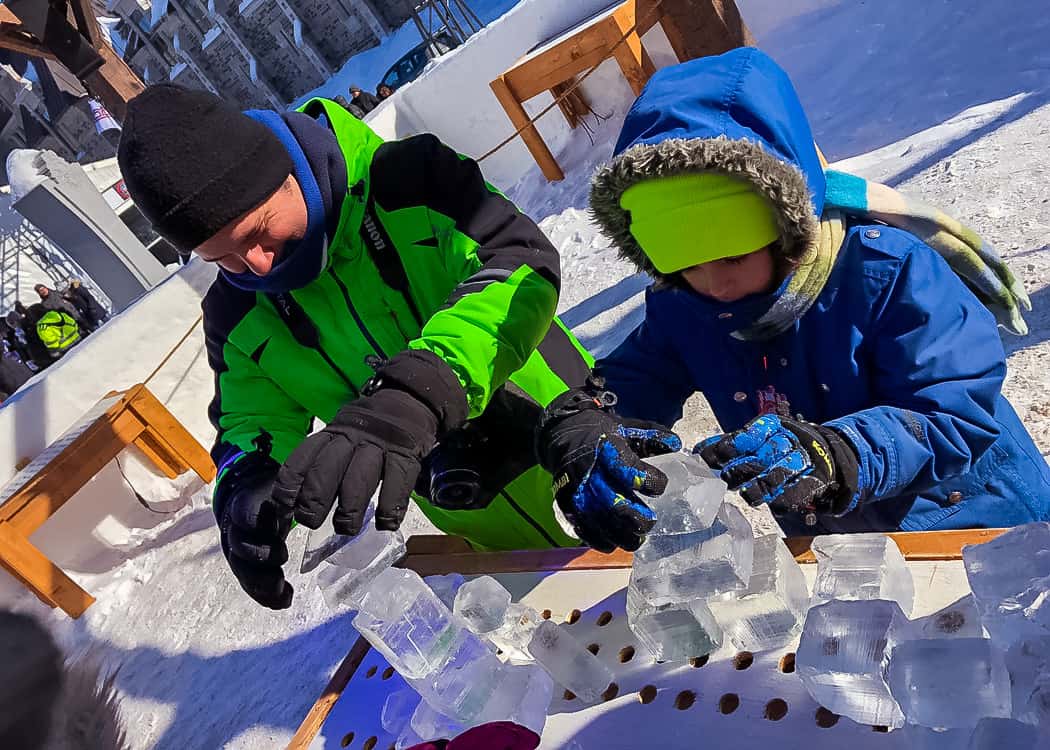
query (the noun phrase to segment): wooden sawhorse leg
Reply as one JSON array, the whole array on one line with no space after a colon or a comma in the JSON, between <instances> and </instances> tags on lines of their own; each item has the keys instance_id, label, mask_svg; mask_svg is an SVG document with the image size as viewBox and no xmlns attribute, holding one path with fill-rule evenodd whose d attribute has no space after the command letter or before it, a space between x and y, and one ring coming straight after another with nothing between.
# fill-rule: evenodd
<instances>
[{"instance_id":1,"label":"wooden sawhorse leg","mask_svg":"<svg viewBox=\"0 0 1050 750\"><path fill-rule=\"evenodd\" d=\"M553 155L535 127L531 122L528 115L506 82L502 75L490 83L490 87L510 119L516 130L521 129L521 138L537 163L545 177L550 181L559 181L564 179L564 174Z\"/></svg>"},{"instance_id":2,"label":"wooden sawhorse leg","mask_svg":"<svg viewBox=\"0 0 1050 750\"><path fill-rule=\"evenodd\" d=\"M635 17L633 13L615 15L616 25L607 27L616 32L617 38L608 40L610 44L618 44L613 50L613 55L635 96L639 96L649 79L656 72L656 67L642 45L641 38L634 27ZM623 43L619 43L621 38L625 38Z\"/></svg>"},{"instance_id":3,"label":"wooden sawhorse leg","mask_svg":"<svg viewBox=\"0 0 1050 750\"><path fill-rule=\"evenodd\" d=\"M53 607L60 607L71 617L78 618L96 599L81 588L8 523L0 521L0 565L17 578L44 602Z\"/></svg>"}]
</instances>

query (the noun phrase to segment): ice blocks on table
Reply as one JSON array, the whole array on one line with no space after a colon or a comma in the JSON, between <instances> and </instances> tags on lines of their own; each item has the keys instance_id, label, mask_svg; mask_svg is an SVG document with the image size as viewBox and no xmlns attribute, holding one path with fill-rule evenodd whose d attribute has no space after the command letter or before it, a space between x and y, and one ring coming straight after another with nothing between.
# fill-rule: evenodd
<instances>
[{"instance_id":1,"label":"ice blocks on table","mask_svg":"<svg viewBox=\"0 0 1050 750\"><path fill-rule=\"evenodd\" d=\"M972 594L968 594L955 602L928 616L912 621L916 638L983 638L983 630L979 613Z\"/></svg>"},{"instance_id":2,"label":"ice blocks on table","mask_svg":"<svg viewBox=\"0 0 1050 750\"><path fill-rule=\"evenodd\" d=\"M527 650L534 632L541 622L539 614L529 606L518 603L512 603L506 609L503 623L496 629L485 634L485 638L502 651L506 658L511 661L532 661L532 657Z\"/></svg>"},{"instance_id":3,"label":"ice blocks on table","mask_svg":"<svg viewBox=\"0 0 1050 750\"><path fill-rule=\"evenodd\" d=\"M985 627L1002 648L1017 640L1050 636L1050 523L1040 522L1017 527L988 542L963 548L963 559L968 579Z\"/></svg>"},{"instance_id":4,"label":"ice blocks on table","mask_svg":"<svg viewBox=\"0 0 1050 750\"><path fill-rule=\"evenodd\" d=\"M981 717L1009 717L1011 704L1010 682L1002 657L994 648L990 640L982 638L936 638L908 640L898 644L892 650L886 672L886 680L892 694L908 722L934 728L954 728L973 727Z\"/></svg>"},{"instance_id":5,"label":"ice blocks on table","mask_svg":"<svg viewBox=\"0 0 1050 750\"><path fill-rule=\"evenodd\" d=\"M811 548L818 561L818 571L812 598L817 601L878 599L896 601L906 616L911 614L914 597L914 584L903 556L892 538L878 533L817 536L813 541Z\"/></svg>"},{"instance_id":6,"label":"ice blocks on table","mask_svg":"<svg viewBox=\"0 0 1050 750\"><path fill-rule=\"evenodd\" d=\"M722 630L738 649L751 651L759 651L781 646L792 639L800 630L809 604L809 593L803 572L786 546L776 534L769 534L755 540L754 547L752 575L747 588L707 600L708 608Z\"/></svg>"},{"instance_id":7,"label":"ice blocks on table","mask_svg":"<svg viewBox=\"0 0 1050 750\"><path fill-rule=\"evenodd\" d=\"M410 687L404 687L388 695L381 712L381 727L390 734L397 735L407 726L414 712L420 701L420 695Z\"/></svg>"},{"instance_id":8,"label":"ice blocks on table","mask_svg":"<svg viewBox=\"0 0 1050 750\"><path fill-rule=\"evenodd\" d=\"M1034 727L1012 719L990 717L981 719L977 724L970 739L967 750L1037 750L1039 741L1038 730Z\"/></svg>"},{"instance_id":9,"label":"ice blocks on table","mask_svg":"<svg viewBox=\"0 0 1050 750\"><path fill-rule=\"evenodd\" d=\"M727 487L698 456L679 452L661 455L645 459L647 463L663 471L668 476L668 486L660 496L646 500L657 514L656 524L650 533L656 535L679 534L705 530L711 526L723 501Z\"/></svg>"},{"instance_id":10,"label":"ice blocks on table","mask_svg":"<svg viewBox=\"0 0 1050 750\"><path fill-rule=\"evenodd\" d=\"M534 632L528 648L530 654L560 685L569 690L584 702L597 702L613 680L612 671L566 630L549 620L543 620Z\"/></svg>"},{"instance_id":11,"label":"ice blocks on table","mask_svg":"<svg viewBox=\"0 0 1050 750\"><path fill-rule=\"evenodd\" d=\"M458 616L463 618L475 633L486 634L499 628L504 622L506 612L511 602L511 595L500 583L490 576L483 576L466 583L461 587L456 595L453 612Z\"/></svg>"},{"instance_id":12,"label":"ice blocks on table","mask_svg":"<svg viewBox=\"0 0 1050 750\"><path fill-rule=\"evenodd\" d=\"M634 556L633 577L636 588L650 603L657 606L694 600L745 588L749 583L752 572L754 539L751 528L739 510L729 504L722 504L711 528L679 534L651 535Z\"/></svg>"},{"instance_id":13,"label":"ice blocks on table","mask_svg":"<svg viewBox=\"0 0 1050 750\"><path fill-rule=\"evenodd\" d=\"M453 610L455 598L459 589L465 582L465 578L461 575L457 573L442 575L434 575L423 577L424 581L445 605L449 610Z\"/></svg>"},{"instance_id":14,"label":"ice blocks on table","mask_svg":"<svg viewBox=\"0 0 1050 750\"><path fill-rule=\"evenodd\" d=\"M890 726L900 726L903 722L903 716L884 678L884 670L890 653L900 638L908 638L911 626L897 602L881 600L860 601L833 601L811 608L806 618L796 656L796 670L805 687L814 700L829 710L863 724Z\"/></svg>"},{"instance_id":15,"label":"ice blocks on table","mask_svg":"<svg viewBox=\"0 0 1050 750\"><path fill-rule=\"evenodd\" d=\"M419 678L441 667L448 657L457 639L458 632L464 630L451 613L416 573L406 570L387 568L378 575L372 585L359 601L359 611L353 622L354 626L388 661L405 678Z\"/></svg>"},{"instance_id":16,"label":"ice blocks on table","mask_svg":"<svg viewBox=\"0 0 1050 750\"><path fill-rule=\"evenodd\" d=\"M443 739L451 739L464 731L465 727L461 724L435 710L425 700L420 702L410 720L410 727L413 732L424 741Z\"/></svg>"},{"instance_id":17,"label":"ice blocks on table","mask_svg":"<svg viewBox=\"0 0 1050 750\"><path fill-rule=\"evenodd\" d=\"M317 583L329 608L335 612L357 609L360 601L376 578L385 570L402 558L406 552L405 540L400 531L391 532L381 531L368 527L355 539L342 547L323 562L321 571L317 575Z\"/></svg>"},{"instance_id":18,"label":"ice blocks on table","mask_svg":"<svg viewBox=\"0 0 1050 750\"><path fill-rule=\"evenodd\" d=\"M722 631L705 602L701 600L657 606L650 604L634 586L632 580L627 595L627 615L629 628L655 660L664 662L681 661L708 654L720 646L723 638Z\"/></svg>"},{"instance_id":19,"label":"ice blocks on table","mask_svg":"<svg viewBox=\"0 0 1050 750\"><path fill-rule=\"evenodd\" d=\"M1011 688L1011 714L1015 718L1050 730L1050 636L1020 639L1010 644L1004 654L1005 665L1010 676Z\"/></svg>"}]
</instances>

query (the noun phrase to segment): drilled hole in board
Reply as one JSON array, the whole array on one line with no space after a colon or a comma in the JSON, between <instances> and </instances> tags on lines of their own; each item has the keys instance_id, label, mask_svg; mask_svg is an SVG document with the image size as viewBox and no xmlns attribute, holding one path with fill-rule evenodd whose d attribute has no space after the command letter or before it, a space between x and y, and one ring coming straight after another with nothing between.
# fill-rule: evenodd
<instances>
[{"instance_id":1,"label":"drilled hole in board","mask_svg":"<svg viewBox=\"0 0 1050 750\"><path fill-rule=\"evenodd\" d=\"M381 680L387 680L391 678L395 672L394 667L389 667L384 670L381 676Z\"/></svg>"},{"instance_id":2,"label":"drilled hole in board","mask_svg":"<svg viewBox=\"0 0 1050 750\"><path fill-rule=\"evenodd\" d=\"M619 687L616 682L612 682L602 694L602 698L605 702L616 698L619 692Z\"/></svg>"},{"instance_id":3,"label":"drilled hole in board","mask_svg":"<svg viewBox=\"0 0 1050 750\"><path fill-rule=\"evenodd\" d=\"M650 704L657 698L657 688L652 685L645 685L639 692L639 699L642 704Z\"/></svg>"},{"instance_id":4,"label":"drilled hole in board","mask_svg":"<svg viewBox=\"0 0 1050 750\"><path fill-rule=\"evenodd\" d=\"M626 646L620 650L619 655L619 659L620 663L625 663L629 662L633 658L635 654L635 650L633 646Z\"/></svg>"},{"instance_id":5,"label":"drilled hole in board","mask_svg":"<svg viewBox=\"0 0 1050 750\"><path fill-rule=\"evenodd\" d=\"M839 715L838 715L823 707L819 707L815 714L815 720L817 725L822 728L829 728L834 726L839 721Z\"/></svg>"},{"instance_id":6,"label":"drilled hole in board","mask_svg":"<svg viewBox=\"0 0 1050 750\"><path fill-rule=\"evenodd\" d=\"M872 731L880 733L889 733L889 727L884 725L872 725Z\"/></svg>"},{"instance_id":7,"label":"drilled hole in board","mask_svg":"<svg viewBox=\"0 0 1050 750\"><path fill-rule=\"evenodd\" d=\"M740 651L734 658L733 663L736 670L746 670L753 664L754 658L752 653L747 651Z\"/></svg>"},{"instance_id":8,"label":"drilled hole in board","mask_svg":"<svg viewBox=\"0 0 1050 750\"><path fill-rule=\"evenodd\" d=\"M362 750L373 750L377 743L378 739L375 735L365 740L362 746Z\"/></svg>"},{"instance_id":9,"label":"drilled hole in board","mask_svg":"<svg viewBox=\"0 0 1050 750\"><path fill-rule=\"evenodd\" d=\"M566 689L563 694L563 698L567 701L571 701L575 699L576 695L570 690Z\"/></svg>"},{"instance_id":10,"label":"drilled hole in board","mask_svg":"<svg viewBox=\"0 0 1050 750\"><path fill-rule=\"evenodd\" d=\"M677 695L674 702L675 708L679 710L685 710L693 706L696 700L696 692L689 690L684 690Z\"/></svg>"},{"instance_id":11,"label":"drilled hole in board","mask_svg":"<svg viewBox=\"0 0 1050 750\"><path fill-rule=\"evenodd\" d=\"M349 746L353 741L355 736L354 732L348 732L342 739L340 745L345 748Z\"/></svg>"},{"instance_id":12,"label":"drilled hole in board","mask_svg":"<svg viewBox=\"0 0 1050 750\"><path fill-rule=\"evenodd\" d=\"M782 673L789 674L795 672L795 653L791 652L784 655L779 662L779 669Z\"/></svg>"},{"instance_id":13,"label":"drilled hole in board","mask_svg":"<svg viewBox=\"0 0 1050 750\"><path fill-rule=\"evenodd\" d=\"M592 643L587 646L587 650L594 655L598 654L600 650L600 644L596 643Z\"/></svg>"},{"instance_id":14,"label":"drilled hole in board","mask_svg":"<svg viewBox=\"0 0 1050 750\"><path fill-rule=\"evenodd\" d=\"M597 617L596 623L598 626L603 627L613 620L613 614L609 611L604 611Z\"/></svg>"},{"instance_id":15,"label":"drilled hole in board","mask_svg":"<svg viewBox=\"0 0 1050 750\"><path fill-rule=\"evenodd\" d=\"M740 699L738 695L734 693L727 693L722 696L719 701L719 711L723 714L731 714L736 711L740 704Z\"/></svg>"},{"instance_id":16,"label":"drilled hole in board","mask_svg":"<svg viewBox=\"0 0 1050 750\"><path fill-rule=\"evenodd\" d=\"M581 611L577 609L571 610L566 619L567 624L574 624L579 621L582 615Z\"/></svg>"},{"instance_id":17,"label":"drilled hole in board","mask_svg":"<svg viewBox=\"0 0 1050 750\"><path fill-rule=\"evenodd\" d=\"M765 707L764 714L765 718L772 721L778 721L788 714L788 704L782 699L776 698L768 702Z\"/></svg>"},{"instance_id":18,"label":"drilled hole in board","mask_svg":"<svg viewBox=\"0 0 1050 750\"><path fill-rule=\"evenodd\" d=\"M378 670L376 666L371 666L365 674L365 678L370 678L374 676Z\"/></svg>"},{"instance_id":19,"label":"drilled hole in board","mask_svg":"<svg viewBox=\"0 0 1050 750\"><path fill-rule=\"evenodd\" d=\"M542 619L547 620L551 619L552 613L550 609L544 609L541 613L541 615Z\"/></svg>"},{"instance_id":20,"label":"drilled hole in board","mask_svg":"<svg viewBox=\"0 0 1050 750\"><path fill-rule=\"evenodd\" d=\"M689 663L691 667L695 668L699 668L704 666L708 663L709 659L708 655L697 657L693 657L689 659Z\"/></svg>"}]
</instances>

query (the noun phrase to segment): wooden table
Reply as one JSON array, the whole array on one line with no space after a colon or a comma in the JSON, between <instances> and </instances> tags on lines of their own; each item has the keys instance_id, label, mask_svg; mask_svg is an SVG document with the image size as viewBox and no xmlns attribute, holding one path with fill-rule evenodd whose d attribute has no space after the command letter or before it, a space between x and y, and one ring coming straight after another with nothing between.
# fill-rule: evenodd
<instances>
[{"instance_id":1,"label":"wooden table","mask_svg":"<svg viewBox=\"0 0 1050 750\"><path fill-rule=\"evenodd\" d=\"M95 600L29 541L30 535L127 446L132 444L139 448L164 475L173 479L191 469L206 483L215 478L215 467L208 453L143 384L124 391L110 393L0 490L0 564L49 606L61 608L73 618L79 617Z\"/></svg>"},{"instance_id":2,"label":"wooden table","mask_svg":"<svg viewBox=\"0 0 1050 750\"><path fill-rule=\"evenodd\" d=\"M564 178L564 173L523 107L523 103L545 91L550 91L556 98L565 91L567 82L610 57L615 59L635 95L639 95L656 68L641 43L641 36L658 23L662 25L680 61L685 61L678 42L680 36L672 20L662 11L659 0L626 0L588 19L532 50L489 85L516 129L522 129L522 139L548 180L557 181ZM578 123L578 110L564 105L562 111L572 128Z\"/></svg>"}]
</instances>

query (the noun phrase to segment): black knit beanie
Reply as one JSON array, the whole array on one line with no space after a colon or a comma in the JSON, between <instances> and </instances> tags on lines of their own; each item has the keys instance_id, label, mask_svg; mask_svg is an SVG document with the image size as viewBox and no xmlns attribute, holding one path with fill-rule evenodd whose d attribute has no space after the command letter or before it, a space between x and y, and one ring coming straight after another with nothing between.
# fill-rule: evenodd
<instances>
[{"instance_id":1,"label":"black knit beanie","mask_svg":"<svg viewBox=\"0 0 1050 750\"><path fill-rule=\"evenodd\" d=\"M129 102L118 149L119 168L132 200L158 233L181 250L192 250L232 221L261 204L279 188L294 168L290 155L272 131L213 94L166 83L151 86Z\"/></svg>"}]
</instances>

